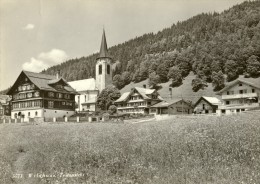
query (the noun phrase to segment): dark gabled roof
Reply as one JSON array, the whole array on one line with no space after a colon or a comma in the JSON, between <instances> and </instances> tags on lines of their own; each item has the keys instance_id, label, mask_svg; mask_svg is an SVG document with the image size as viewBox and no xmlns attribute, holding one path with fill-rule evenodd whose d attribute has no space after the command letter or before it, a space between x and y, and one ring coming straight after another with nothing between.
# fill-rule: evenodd
<instances>
[{"instance_id":1,"label":"dark gabled roof","mask_svg":"<svg viewBox=\"0 0 260 184\"><path fill-rule=\"evenodd\" d=\"M101 44L99 56L97 59L102 58L110 58L109 54L108 53L107 44L106 39L105 32L103 29L103 32Z\"/></svg>"},{"instance_id":2,"label":"dark gabled roof","mask_svg":"<svg viewBox=\"0 0 260 184\"><path fill-rule=\"evenodd\" d=\"M205 100L208 104L212 106L216 106L221 105L221 102L218 98L214 97L207 97L203 96L200 98L199 99L195 104L194 107L196 107L201 100Z\"/></svg>"},{"instance_id":3,"label":"dark gabled roof","mask_svg":"<svg viewBox=\"0 0 260 184\"><path fill-rule=\"evenodd\" d=\"M37 86L40 90L57 91L70 93L77 94L77 92L62 78L58 79L57 80L55 76L38 73L30 72L26 71L22 71L18 78L23 74L27 76L30 81ZM67 85L63 87L65 88L61 90L59 90L55 89L52 85L52 84L57 83L60 81L62 81ZM13 89L13 88L17 82L17 80L15 83L8 92L7 94L9 94Z\"/></svg>"},{"instance_id":4,"label":"dark gabled roof","mask_svg":"<svg viewBox=\"0 0 260 184\"><path fill-rule=\"evenodd\" d=\"M254 87L260 89L260 78L246 78L240 77L240 78L226 84L226 86L221 90L216 93L216 94L220 95L223 92L229 89L235 85L239 83L244 83Z\"/></svg>"}]
</instances>

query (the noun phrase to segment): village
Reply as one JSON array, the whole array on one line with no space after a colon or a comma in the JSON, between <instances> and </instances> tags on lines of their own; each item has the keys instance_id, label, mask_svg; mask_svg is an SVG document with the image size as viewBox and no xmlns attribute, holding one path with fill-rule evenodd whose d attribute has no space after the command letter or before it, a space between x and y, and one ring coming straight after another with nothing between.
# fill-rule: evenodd
<instances>
[{"instance_id":1,"label":"village","mask_svg":"<svg viewBox=\"0 0 260 184\"><path fill-rule=\"evenodd\" d=\"M60 76L59 70L55 76L27 71L22 71L6 95L1 95L0 109L1 123L34 122L54 122L58 121L67 122L88 122L107 121L114 118L123 120L131 115L136 118L153 117L157 120L161 120L167 118L174 118L177 114L178 116L211 115L231 115L260 108L260 80L248 78L234 80L216 93L220 97L205 96L201 96L195 103L184 97L178 98L168 98L162 97L156 89L151 89L147 84L140 87L134 87L129 91L124 93L110 105L117 107L106 115L97 112L101 111L97 107L97 101L98 97L105 88L113 84L112 77L112 59L108 53L105 31L103 32L99 56L96 60L96 77L80 80L68 82ZM169 94L171 95L171 87L169 87ZM106 107L107 113L110 107Z\"/></svg>"}]
</instances>

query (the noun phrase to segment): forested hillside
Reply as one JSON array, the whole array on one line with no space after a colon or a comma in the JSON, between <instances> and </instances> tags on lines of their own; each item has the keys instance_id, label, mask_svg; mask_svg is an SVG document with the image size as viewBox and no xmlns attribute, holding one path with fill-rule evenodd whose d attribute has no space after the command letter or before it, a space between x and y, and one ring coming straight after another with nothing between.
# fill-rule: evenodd
<instances>
[{"instance_id":1,"label":"forested hillside","mask_svg":"<svg viewBox=\"0 0 260 184\"><path fill-rule=\"evenodd\" d=\"M197 76L192 82L192 88L194 92L205 87L208 83L212 83L214 90L218 90L224 87L224 75L227 75L227 81L231 81L235 79L240 75L244 75L247 77L259 77L260 71L260 1L253 1L251 2L245 2L221 13L203 13L187 20L173 25L155 34L151 33L130 40L124 43L109 48L110 55L113 57L115 64L113 75L114 84L120 89L131 82L139 82L148 78L150 86L156 86L156 84L166 82L170 80L173 87L181 85L184 78L192 71ZM91 56L73 59L48 69L43 73L53 74L59 69L63 77L69 81L87 78L95 76L95 60L98 55L91 55Z\"/></svg>"}]
</instances>

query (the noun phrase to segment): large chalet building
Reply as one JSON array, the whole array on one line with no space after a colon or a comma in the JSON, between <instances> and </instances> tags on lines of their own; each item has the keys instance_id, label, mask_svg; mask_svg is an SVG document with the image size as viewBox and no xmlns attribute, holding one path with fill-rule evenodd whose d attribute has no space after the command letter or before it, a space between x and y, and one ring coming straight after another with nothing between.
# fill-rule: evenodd
<instances>
[{"instance_id":1,"label":"large chalet building","mask_svg":"<svg viewBox=\"0 0 260 184\"><path fill-rule=\"evenodd\" d=\"M15 119L23 117L26 122L31 118L37 117L46 118L59 117L70 116L74 114L75 108L75 102L74 100L77 93L64 79L57 76L48 75L44 74L29 72L23 70L7 94L8 95L12 96L12 102L11 118Z\"/></svg>"},{"instance_id":2,"label":"large chalet building","mask_svg":"<svg viewBox=\"0 0 260 184\"><path fill-rule=\"evenodd\" d=\"M130 92L126 92L121 95L121 97L114 102L117 107L118 112L125 113L134 113L149 114L149 110L151 106L160 102L163 100L155 89L149 89L145 88L135 87L136 88L132 88Z\"/></svg>"},{"instance_id":3,"label":"large chalet building","mask_svg":"<svg viewBox=\"0 0 260 184\"><path fill-rule=\"evenodd\" d=\"M251 109L260 107L260 82L259 78L255 79L250 79L244 78L246 79L238 79L230 83L224 88L216 94L221 95L222 103L222 104L218 106L217 114L227 114L238 113L242 111L250 110Z\"/></svg>"}]
</instances>

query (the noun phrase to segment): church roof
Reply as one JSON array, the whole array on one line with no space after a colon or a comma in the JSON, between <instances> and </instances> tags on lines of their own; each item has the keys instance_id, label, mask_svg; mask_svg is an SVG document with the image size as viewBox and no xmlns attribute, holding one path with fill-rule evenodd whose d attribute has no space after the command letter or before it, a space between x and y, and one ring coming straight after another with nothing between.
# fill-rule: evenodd
<instances>
[{"instance_id":1,"label":"church roof","mask_svg":"<svg viewBox=\"0 0 260 184\"><path fill-rule=\"evenodd\" d=\"M78 92L82 91L93 90L97 90L96 87L96 82L94 78L89 78L91 79L86 79L74 81L68 82L70 86Z\"/></svg>"},{"instance_id":2,"label":"church roof","mask_svg":"<svg viewBox=\"0 0 260 184\"><path fill-rule=\"evenodd\" d=\"M108 53L107 44L106 39L105 32L103 29L103 32L101 44L99 56L98 58L110 58L109 54Z\"/></svg>"}]
</instances>

